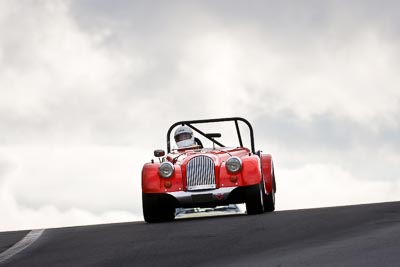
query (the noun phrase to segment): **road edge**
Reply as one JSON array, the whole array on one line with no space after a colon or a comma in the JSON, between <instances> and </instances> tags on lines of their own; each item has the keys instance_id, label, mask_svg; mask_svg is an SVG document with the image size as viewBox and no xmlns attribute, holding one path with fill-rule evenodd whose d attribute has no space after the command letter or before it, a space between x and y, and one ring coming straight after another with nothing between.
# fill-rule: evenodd
<instances>
[{"instance_id":1,"label":"road edge","mask_svg":"<svg viewBox=\"0 0 400 267\"><path fill-rule=\"evenodd\" d=\"M31 231L23 238L18 242L8 249L0 253L0 264L4 262L25 249L35 242L43 233L46 229L36 229L38 230L33 230Z\"/></svg>"}]
</instances>

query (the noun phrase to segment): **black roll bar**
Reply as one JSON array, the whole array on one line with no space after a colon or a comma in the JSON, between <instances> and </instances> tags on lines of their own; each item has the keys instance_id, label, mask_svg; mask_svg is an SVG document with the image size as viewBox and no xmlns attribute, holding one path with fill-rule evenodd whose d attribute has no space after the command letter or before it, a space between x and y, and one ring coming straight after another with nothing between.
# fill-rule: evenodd
<instances>
[{"instance_id":1,"label":"black roll bar","mask_svg":"<svg viewBox=\"0 0 400 267\"><path fill-rule=\"evenodd\" d=\"M173 129L174 128L179 125L186 125L197 132L211 141L222 147L224 147L224 145L214 139L209 138L206 134L192 125L193 124L212 123L217 122L234 121L235 123L237 133L239 141L240 146L243 147L243 144L239 127L238 122L239 121L241 121L245 123L249 128L250 133L251 149L252 153L255 153L254 136L253 129L250 123L250 122L243 118L239 117L228 117L228 118L206 119L202 120L198 120L180 121L175 123L171 125L167 132L167 152L169 153L171 152L170 137L171 133Z\"/></svg>"}]
</instances>

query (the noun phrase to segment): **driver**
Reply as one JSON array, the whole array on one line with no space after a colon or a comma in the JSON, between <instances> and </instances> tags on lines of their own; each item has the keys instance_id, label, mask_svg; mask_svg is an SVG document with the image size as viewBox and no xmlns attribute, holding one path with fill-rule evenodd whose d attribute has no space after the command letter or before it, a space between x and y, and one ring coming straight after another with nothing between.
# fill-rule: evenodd
<instances>
[{"instance_id":1,"label":"driver","mask_svg":"<svg viewBox=\"0 0 400 267\"><path fill-rule=\"evenodd\" d=\"M185 125L178 127L175 132L174 137L176 143L178 148L179 149L196 146L196 144L192 129L189 127Z\"/></svg>"}]
</instances>

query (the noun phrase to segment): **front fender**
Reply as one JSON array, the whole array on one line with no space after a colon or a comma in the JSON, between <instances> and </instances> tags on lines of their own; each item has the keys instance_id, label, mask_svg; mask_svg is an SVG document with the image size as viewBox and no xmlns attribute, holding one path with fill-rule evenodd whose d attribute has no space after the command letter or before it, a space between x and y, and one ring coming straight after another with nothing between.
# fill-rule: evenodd
<instances>
[{"instance_id":1,"label":"front fender","mask_svg":"<svg viewBox=\"0 0 400 267\"><path fill-rule=\"evenodd\" d=\"M147 163L143 166L142 173L142 191L145 193L156 193L160 191L160 180L158 172L158 168L159 164Z\"/></svg>"},{"instance_id":2,"label":"front fender","mask_svg":"<svg viewBox=\"0 0 400 267\"><path fill-rule=\"evenodd\" d=\"M242 162L242 170L238 173L231 174L226 168L226 162L222 162L220 170L220 182L221 186L247 186L256 184L260 183L262 177L261 175L259 157L252 155L254 156L246 156L241 158ZM236 182L233 182L231 179L235 177Z\"/></svg>"},{"instance_id":3,"label":"front fender","mask_svg":"<svg viewBox=\"0 0 400 267\"><path fill-rule=\"evenodd\" d=\"M254 155L253 156L243 157L242 160L242 168L243 186L255 185L256 184L260 183L260 182L262 178L260 167L260 162L258 157Z\"/></svg>"},{"instance_id":4,"label":"front fender","mask_svg":"<svg viewBox=\"0 0 400 267\"><path fill-rule=\"evenodd\" d=\"M179 165L174 165L174 171L173 175L169 178L163 178L159 176L158 171L159 163L147 163L143 166L142 173L142 193L163 193L182 190L182 174L181 169Z\"/></svg>"}]
</instances>

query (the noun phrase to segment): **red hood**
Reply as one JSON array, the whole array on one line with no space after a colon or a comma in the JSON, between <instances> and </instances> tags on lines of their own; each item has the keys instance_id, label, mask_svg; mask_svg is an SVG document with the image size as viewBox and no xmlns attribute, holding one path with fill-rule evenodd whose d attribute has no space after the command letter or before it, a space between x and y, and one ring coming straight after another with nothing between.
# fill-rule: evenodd
<instances>
[{"instance_id":1,"label":"red hood","mask_svg":"<svg viewBox=\"0 0 400 267\"><path fill-rule=\"evenodd\" d=\"M216 164L225 161L232 156L236 156L240 158L248 154L249 156L250 150L246 148L237 148L226 147L222 148L214 149L210 148L206 148L194 150L188 150L181 152L175 151L167 155L167 160L172 162L178 164L186 163L188 161L192 158L200 155L207 156L213 159Z\"/></svg>"}]
</instances>

